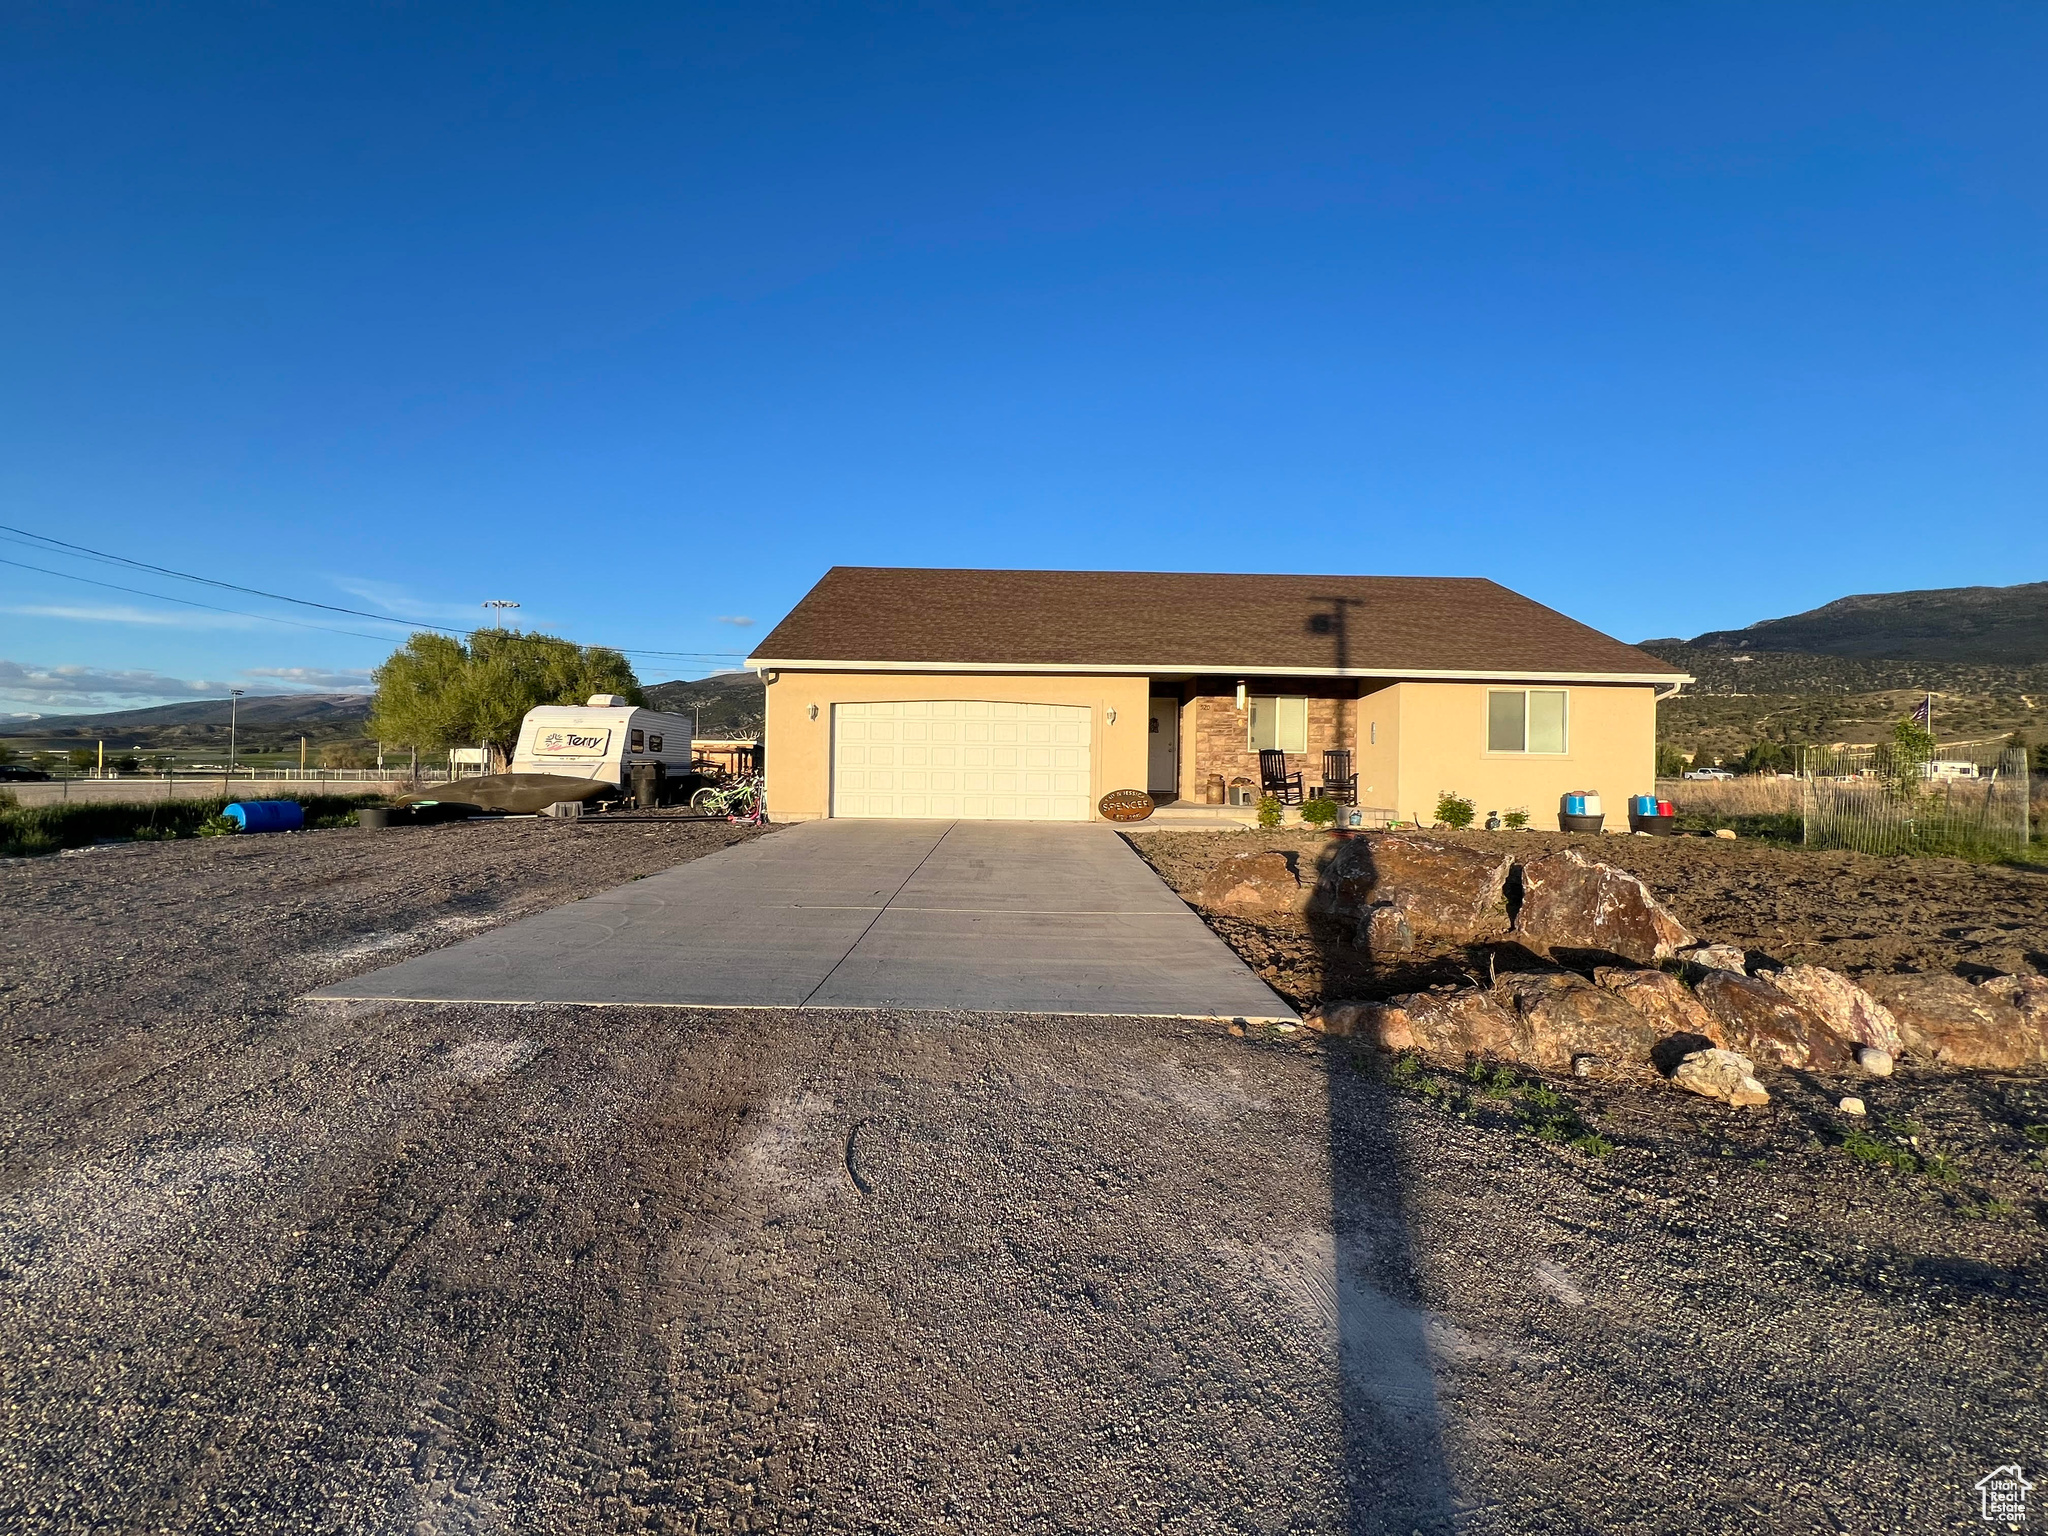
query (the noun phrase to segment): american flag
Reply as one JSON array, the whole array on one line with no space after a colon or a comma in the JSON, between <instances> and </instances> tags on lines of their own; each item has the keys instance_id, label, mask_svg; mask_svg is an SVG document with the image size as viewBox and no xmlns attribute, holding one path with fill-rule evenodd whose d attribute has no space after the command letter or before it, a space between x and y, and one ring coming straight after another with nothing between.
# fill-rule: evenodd
<instances>
[{"instance_id":1,"label":"american flag","mask_svg":"<svg viewBox=\"0 0 2048 1536\"><path fill-rule=\"evenodd\" d=\"M1924 699L1922 704L1916 707L1912 713L1914 723L1924 728L1931 729L1932 713L1932 697L1930 692Z\"/></svg>"}]
</instances>

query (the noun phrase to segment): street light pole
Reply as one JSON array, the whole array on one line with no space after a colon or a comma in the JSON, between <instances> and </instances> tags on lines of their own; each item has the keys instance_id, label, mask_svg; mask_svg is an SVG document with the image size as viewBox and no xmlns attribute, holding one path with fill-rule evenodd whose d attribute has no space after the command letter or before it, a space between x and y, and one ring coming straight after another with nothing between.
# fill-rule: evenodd
<instances>
[{"instance_id":1,"label":"street light pole","mask_svg":"<svg viewBox=\"0 0 2048 1536\"><path fill-rule=\"evenodd\" d=\"M238 688L231 688L231 726L229 762L228 766L230 773L236 765L237 745L238 701L245 690Z\"/></svg>"},{"instance_id":2,"label":"street light pole","mask_svg":"<svg viewBox=\"0 0 2048 1536\"><path fill-rule=\"evenodd\" d=\"M502 629L502 614L505 609L517 609L521 606L518 602L507 600L486 600L480 605L493 611L494 628Z\"/></svg>"}]
</instances>

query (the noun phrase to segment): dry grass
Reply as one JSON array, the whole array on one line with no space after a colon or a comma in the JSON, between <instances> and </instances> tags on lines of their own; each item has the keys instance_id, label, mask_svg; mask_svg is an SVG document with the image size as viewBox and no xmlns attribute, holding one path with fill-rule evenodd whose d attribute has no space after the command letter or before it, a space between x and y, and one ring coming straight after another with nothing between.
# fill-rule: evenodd
<instances>
[{"instance_id":1,"label":"dry grass","mask_svg":"<svg viewBox=\"0 0 2048 1536\"><path fill-rule=\"evenodd\" d=\"M1747 776L1729 780L1659 779L1657 794L1673 803L1679 813L1728 817L1797 814L1801 811L1801 781L1770 776Z\"/></svg>"}]
</instances>

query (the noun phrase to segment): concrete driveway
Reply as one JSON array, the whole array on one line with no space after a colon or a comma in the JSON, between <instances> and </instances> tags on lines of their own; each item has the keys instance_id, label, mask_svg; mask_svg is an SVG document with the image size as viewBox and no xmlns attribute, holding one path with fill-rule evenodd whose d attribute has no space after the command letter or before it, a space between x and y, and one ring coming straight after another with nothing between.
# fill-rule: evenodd
<instances>
[{"instance_id":1,"label":"concrete driveway","mask_svg":"<svg viewBox=\"0 0 2048 1536\"><path fill-rule=\"evenodd\" d=\"M1097 825L845 820L801 824L311 995L337 999L843 1009L912 1009L1274 1020L1296 1017L1110 829Z\"/></svg>"}]
</instances>

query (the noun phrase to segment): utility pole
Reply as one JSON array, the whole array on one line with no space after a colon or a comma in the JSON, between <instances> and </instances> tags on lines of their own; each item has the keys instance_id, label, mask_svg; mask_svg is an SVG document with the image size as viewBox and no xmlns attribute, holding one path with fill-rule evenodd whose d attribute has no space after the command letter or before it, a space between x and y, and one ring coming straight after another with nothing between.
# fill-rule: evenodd
<instances>
[{"instance_id":1,"label":"utility pole","mask_svg":"<svg viewBox=\"0 0 2048 1536\"><path fill-rule=\"evenodd\" d=\"M238 717L238 701L245 690L238 688L231 688L231 725L230 748L228 768L231 773L236 764L237 752L236 744Z\"/></svg>"},{"instance_id":2,"label":"utility pole","mask_svg":"<svg viewBox=\"0 0 2048 1536\"><path fill-rule=\"evenodd\" d=\"M508 609L517 609L521 606L518 602L507 600L486 600L480 605L493 611L494 628L502 629L502 613Z\"/></svg>"}]
</instances>

